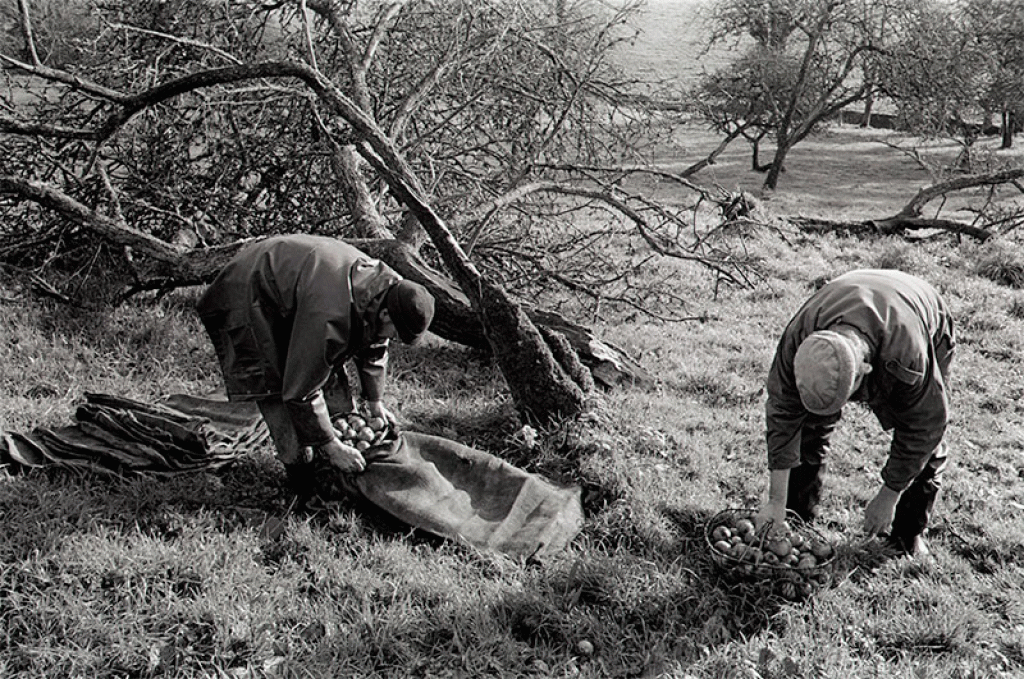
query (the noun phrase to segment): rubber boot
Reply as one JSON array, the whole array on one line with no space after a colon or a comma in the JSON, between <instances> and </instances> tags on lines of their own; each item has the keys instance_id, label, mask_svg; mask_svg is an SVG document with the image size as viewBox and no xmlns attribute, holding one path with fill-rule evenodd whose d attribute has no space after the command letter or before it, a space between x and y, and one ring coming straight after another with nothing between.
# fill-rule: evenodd
<instances>
[{"instance_id":1,"label":"rubber boot","mask_svg":"<svg viewBox=\"0 0 1024 679\"><path fill-rule=\"evenodd\" d=\"M903 554L914 555L922 548L927 553L927 548L923 543L922 537L930 519L941 485L941 479L946 463L946 456L941 453L932 456L922 471L901 496L897 504L889 537L887 539L888 544Z\"/></svg>"},{"instance_id":2,"label":"rubber boot","mask_svg":"<svg viewBox=\"0 0 1024 679\"><path fill-rule=\"evenodd\" d=\"M804 463L790 470L787 503L787 509L791 510L805 522L812 522L818 515L818 508L821 498L823 486L823 479L827 464L823 463L817 465Z\"/></svg>"},{"instance_id":3,"label":"rubber boot","mask_svg":"<svg viewBox=\"0 0 1024 679\"><path fill-rule=\"evenodd\" d=\"M285 465L288 488L293 492L297 499L297 506L304 509L318 493L318 487L317 482L318 476L313 462L299 462Z\"/></svg>"}]
</instances>

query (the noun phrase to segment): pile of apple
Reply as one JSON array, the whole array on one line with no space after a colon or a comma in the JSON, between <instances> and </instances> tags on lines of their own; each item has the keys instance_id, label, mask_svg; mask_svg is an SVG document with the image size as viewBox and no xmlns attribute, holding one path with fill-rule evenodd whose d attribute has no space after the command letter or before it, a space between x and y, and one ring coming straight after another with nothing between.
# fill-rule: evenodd
<instances>
[{"instance_id":1,"label":"pile of apple","mask_svg":"<svg viewBox=\"0 0 1024 679\"><path fill-rule=\"evenodd\" d=\"M341 442L362 451L379 444L385 439L389 431L388 423L381 417L365 417L358 413L353 412L346 415L335 418L332 423Z\"/></svg>"},{"instance_id":2,"label":"pile of apple","mask_svg":"<svg viewBox=\"0 0 1024 679\"><path fill-rule=\"evenodd\" d=\"M797 598L797 594L806 596L815 586L822 584L827 577L822 568L832 560L834 553L831 545L823 538L784 524L782 531L769 531L767 526L758 532L750 516L727 514L711 526L708 537L714 551L720 557L718 561L734 568L742 575L773 576L783 576L780 582L783 594L789 598Z\"/></svg>"}]
</instances>

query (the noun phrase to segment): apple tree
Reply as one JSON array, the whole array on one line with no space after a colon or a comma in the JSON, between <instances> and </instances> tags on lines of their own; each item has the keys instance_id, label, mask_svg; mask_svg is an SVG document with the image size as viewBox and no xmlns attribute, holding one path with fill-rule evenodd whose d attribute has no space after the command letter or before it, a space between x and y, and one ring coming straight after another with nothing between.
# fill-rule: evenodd
<instances>
[{"instance_id":1,"label":"apple tree","mask_svg":"<svg viewBox=\"0 0 1024 679\"><path fill-rule=\"evenodd\" d=\"M596 339L571 320L536 305L570 298L574 313L621 308L672 319L686 306L649 272L654 261L679 260L739 283L748 275L744 260L692 230L692 208L654 202L629 182L651 169L648 158L669 125L631 95L636 83L617 69L610 57L633 5L614 10L588 1L463 3L457 0L283 0L279 2L207 0L70 0L66 3L21 0L3 18L4 111L0 115L5 151L0 161L5 266L26 272L53 294L72 301L98 296L97 271L108 285L126 293L205 283L244 242L271 233L302 231L343 237L427 285L439 299L438 335L491 350L524 417L541 421L577 414L585 407L595 377L580 361Z\"/></svg>"}]
</instances>

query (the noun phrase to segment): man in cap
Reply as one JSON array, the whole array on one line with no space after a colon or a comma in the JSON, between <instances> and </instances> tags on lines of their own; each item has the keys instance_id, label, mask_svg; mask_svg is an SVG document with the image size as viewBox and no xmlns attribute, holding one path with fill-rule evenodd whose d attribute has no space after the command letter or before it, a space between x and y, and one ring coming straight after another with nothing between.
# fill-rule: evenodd
<instances>
[{"instance_id":1,"label":"man in cap","mask_svg":"<svg viewBox=\"0 0 1024 679\"><path fill-rule=\"evenodd\" d=\"M922 279L894 270L854 270L822 286L791 319L779 342L767 381L766 436L770 472L768 498L755 519L758 529L770 522L781 527L788 508L808 522L816 517L830 437L848 400L863 402L873 411L884 430L893 430L888 459L881 473L882 485L865 510L863 528L868 535L883 535L899 553L925 555L929 552L922 536L934 505L947 459L943 438L948 420L948 374L955 347L953 320L936 290Z\"/></svg>"},{"instance_id":2,"label":"man in cap","mask_svg":"<svg viewBox=\"0 0 1024 679\"><path fill-rule=\"evenodd\" d=\"M422 285L402 279L395 271L352 246L333 238L301 234L271 237L244 248L223 269L198 301L197 309L217 353L230 400L256 400L288 476L290 486L303 502L314 494L313 449L319 449L340 471L361 472L366 462L358 450L339 441L331 419L356 408L344 366L351 358L359 376L362 396L369 414L394 423L394 417L383 404L389 340L397 337L407 344L415 343L427 330L434 315L434 299Z\"/></svg>"}]
</instances>

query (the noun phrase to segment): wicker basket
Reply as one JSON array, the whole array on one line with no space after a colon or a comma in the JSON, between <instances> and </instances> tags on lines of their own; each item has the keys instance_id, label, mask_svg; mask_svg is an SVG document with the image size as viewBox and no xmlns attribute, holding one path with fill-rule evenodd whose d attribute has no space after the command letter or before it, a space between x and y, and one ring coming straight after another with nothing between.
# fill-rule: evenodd
<instances>
[{"instance_id":1,"label":"wicker basket","mask_svg":"<svg viewBox=\"0 0 1024 679\"><path fill-rule=\"evenodd\" d=\"M769 540L767 530L753 531L753 520L755 511L747 509L727 509L713 516L705 525L704 538L713 562L726 577L735 581L770 583L775 591L789 600L803 600L831 582L835 557L835 548L823 535L791 512L787 519L789 530L784 540Z\"/></svg>"}]
</instances>

